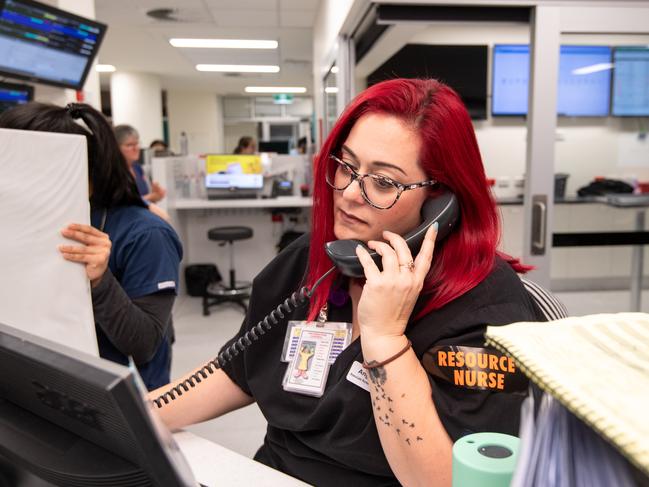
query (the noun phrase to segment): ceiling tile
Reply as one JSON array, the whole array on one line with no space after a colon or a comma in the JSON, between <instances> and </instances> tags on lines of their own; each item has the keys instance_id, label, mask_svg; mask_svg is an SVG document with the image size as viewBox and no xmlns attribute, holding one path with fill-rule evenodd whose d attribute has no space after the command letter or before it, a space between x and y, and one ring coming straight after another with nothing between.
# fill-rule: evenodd
<instances>
[{"instance_id":1,"label":"ceiling tile","mask_svg":"<svg viewBox=\"0 0 649 487\"><path fill-rule=\"evenodd\" d=\"M279 0L281 10L311 10L316 11L318 8L319 0Z\"/></svg>"},{"instance_id":2,"label":"ceiling tile","mask_svg":"<svg viewBox=\"0 0 649 487\"><path fill-rule=\"evenodd\" d=\"M211 14L217 26L230 27L279 27L279 16L277 10L257 10L253 11L239 10L222 10L211 10Z\"/></svg>"},{"instance_id":3,"label":"ceiling tile","mask_svg":"<svg viewBox=\"0 0 649 487\"><path fill-rule=\"evenodd\" d=\"M280 27L306 27L310 28L313 27L316 13L313 11L284 10L280 12Z\"/></svg>"},{"instance_id":4,"label":"ceiling tile","mask_svg":"<svg viewBox=\"0 0 649 487\"><path fill-rule=\"evenodd\" d=\"M208 6L210 9L221 10L225 10L229 9L238 10L246 9L253 10L277 10L278 6L278 0L204 0L204 4Z\"/></svg>"}]
</instances>

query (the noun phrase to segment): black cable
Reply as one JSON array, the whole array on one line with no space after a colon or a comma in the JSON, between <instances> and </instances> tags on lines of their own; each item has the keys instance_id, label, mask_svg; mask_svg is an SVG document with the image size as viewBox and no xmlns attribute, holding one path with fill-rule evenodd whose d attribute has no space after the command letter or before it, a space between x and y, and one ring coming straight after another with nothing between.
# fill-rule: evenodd
<instances>
[{"instance_id":1,"label":"black cable","mask_svg":"<svg viewBox=\"0 0 649 487\"><path fill-rule=\"evenodd\" d=\"M159 396L153 403L159 408L181 396L217 370L221 368L263 335L274 325L276 324L288 314L308 303L316 289L327 276L337 268L335 266L330 269L317 280L310 290L306 287L302 287L287 298L256 325L214 359L210 361L189 377Z\"/></svg>"}]
</instances>

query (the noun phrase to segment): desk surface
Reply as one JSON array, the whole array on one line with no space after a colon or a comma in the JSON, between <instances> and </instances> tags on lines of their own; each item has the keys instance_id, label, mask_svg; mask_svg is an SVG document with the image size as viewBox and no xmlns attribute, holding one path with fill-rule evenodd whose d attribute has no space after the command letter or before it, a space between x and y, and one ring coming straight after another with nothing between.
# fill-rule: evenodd
<instances>
[{"instance_id":1,"label":"desk surface","mask_svg":"<svg viewBox=\"0 0 649 487\"><path fill-rule=\"evenodd\" d=\"M187 431L182 431L174 434L174 438L189 464L197 481L208 487L225 485L230 486L248 486L253 485L257 487L305 487L309 485L280 472Z\"/></svg>"},{"instance_id":2,"label":"desk surface","mask_svg":"<svg viewBox=\"0 0 649 487\"><path fill-rule=\"evenodd\" d=\"M206 209L250 208L264 208L311 207L313 202L311 197L293 196L282 196L274 198L240 199L221 199L217 200L197 199L179 199L174 202L169 204L169 209L183 210Z\"/></svg>"}]
</instances>

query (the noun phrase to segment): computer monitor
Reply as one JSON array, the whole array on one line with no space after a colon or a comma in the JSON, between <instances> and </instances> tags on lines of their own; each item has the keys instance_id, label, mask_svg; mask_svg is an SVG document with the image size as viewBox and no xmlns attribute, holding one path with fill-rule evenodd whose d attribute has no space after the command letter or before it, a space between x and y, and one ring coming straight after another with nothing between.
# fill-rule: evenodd
<instances>
[{"instance_id":1,"label":"computer monitor","mask_svg":"<svg viewBox=\"0 0 649 487\"><path fill-rule=\"evenodd\" d=\"M612 109L612 115L621 117L634 116L640 116L645 117L649 116L649 46L621 46L614 49L613 58L614 59Z\"/></svg>"},{"instance_id":2,"label":"computer monitor","mask_svg":"<svg viewBox=\"0 0 649 487\"><path fill-rule=\"evenodd\" d=\"M29 85L0 82L0 113L17 105L26 103L33 100L33 87Z\"/></svg>"},{"instance_id":3,"label":"computer monitor","mask_svg":"<svg viewBox=\"0 0 649 487\"><path fill-rule=\"evenodd\" d=\"M557 112L559 116L607 116L609 112L611 60L611 51L609 46L586 46L564 45L560 47L559 77L557 100ZM519 116L526 115L528 110L529 68L530 64L529 45L495 45L493 53L492 116Z\"/></svg>"},{"instance_id":4,"label":"computer monitor","mask_svg":"<svg viewBox=\"0 0 649 487\"><path fill-rule=\"evenodd\" d=\"M233 193L238 191L251 192L260 191L263 187L263 173L260 155L224 154L214 154L206 156L206 169L205 184L208 191L212 190L225 191Z\"/></svg>"},{"instance_id":5,"label":"computer monitor","mask_svg":"<svg viewBox=\"0 0 649 487\"><path fill-rule=\"evenodd\" d=\"M172 437L143 399L143 386L135 372L127 367L85 354L5 325L0 324L0 455L16 466L57 485L92 486L102 485L121 486L198 486Z\"/></svg>"},{"instance_id":6,"label":"computer monitor","mask_svg":"<svg viewBox=\"0 0 649 487\"><path fill-rule=\"evenodd\" d=\"M106 29L106 25L32 0L5 0L0 3L0 74L47 84L75 89L81 89L100 46Z\"/></svg>"},{"instance_id":7,"label":"computer monitor","mask_svg":"<svg viewBox=\"0 0 649 487\"><path fill-rule=\"evenodd\" d=\"M280 154L290 154L290 141L286 140L280 141L259 141L258 146L259 152L275 153Z\"/></svg>"}]
</instances>

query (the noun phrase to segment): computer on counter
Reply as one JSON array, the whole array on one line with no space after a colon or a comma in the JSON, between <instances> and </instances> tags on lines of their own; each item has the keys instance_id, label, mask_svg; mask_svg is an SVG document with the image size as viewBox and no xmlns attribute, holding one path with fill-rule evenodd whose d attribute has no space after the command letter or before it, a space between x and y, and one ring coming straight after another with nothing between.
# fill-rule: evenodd
<instances>
[{"instance_id":1,"label":"computer on counter","mask_svg":"<svg viewBox=\"0 0 649 487\"><path fill-rule=\"evenodd\" d=\"M205 156L205 164L206 170L205 183L208 199L251 198L259 197L264 186L263 168L260 155L226 154L211 154Z\"/></svg>"}]
</instances>

